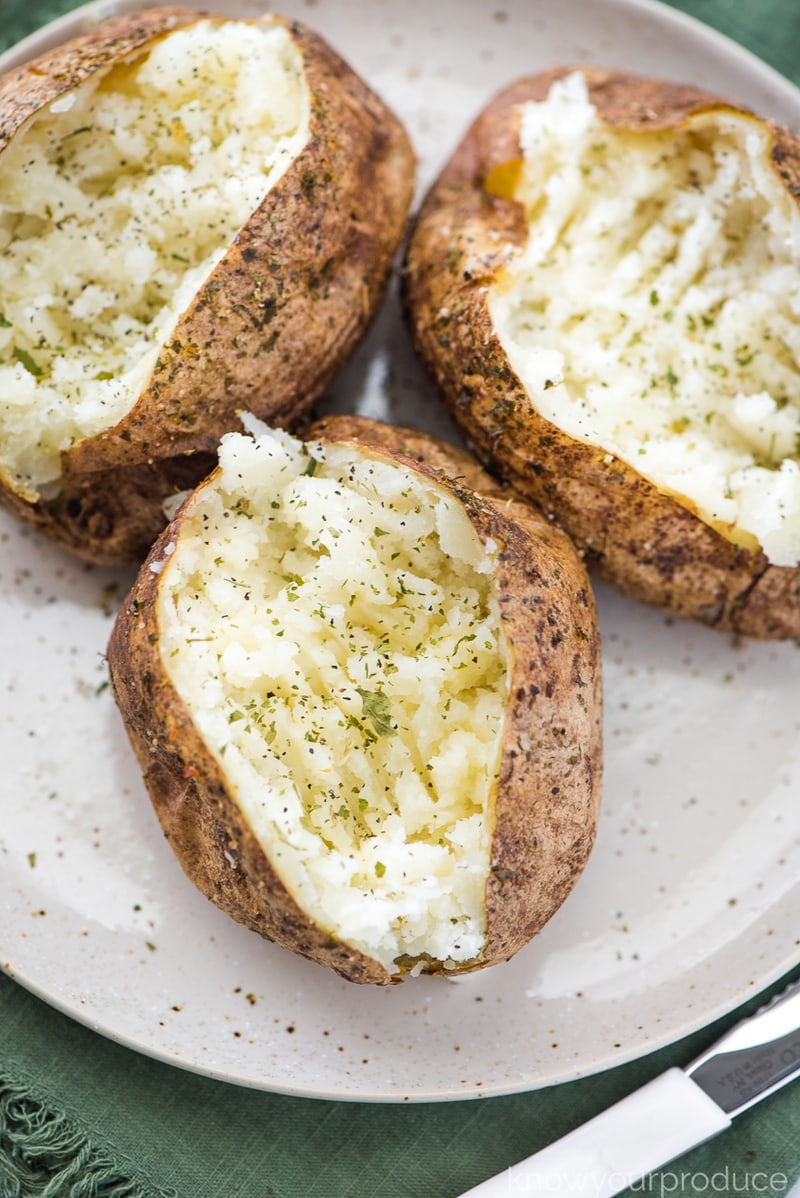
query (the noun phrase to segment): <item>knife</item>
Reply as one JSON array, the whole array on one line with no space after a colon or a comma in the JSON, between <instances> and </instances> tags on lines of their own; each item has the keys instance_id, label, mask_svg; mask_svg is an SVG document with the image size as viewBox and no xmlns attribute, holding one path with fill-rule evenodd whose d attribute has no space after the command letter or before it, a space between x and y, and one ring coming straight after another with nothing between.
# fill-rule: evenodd
<instances>
[{"instance_id":1,"label":"knife","mask_svg":"<svg viewBox=\"0 0 800 1198\"><path fill-rule=\"evenodd\" d=\"M543 1195L559 1198L612 1198L654 1170L725 1130L737 1115L800 1076L800 978L753 1014L737 1023L686 1068L672 1068L546 1148L463 1194L461 1198L538 1198Z\"/></svg>"}]
</instances>

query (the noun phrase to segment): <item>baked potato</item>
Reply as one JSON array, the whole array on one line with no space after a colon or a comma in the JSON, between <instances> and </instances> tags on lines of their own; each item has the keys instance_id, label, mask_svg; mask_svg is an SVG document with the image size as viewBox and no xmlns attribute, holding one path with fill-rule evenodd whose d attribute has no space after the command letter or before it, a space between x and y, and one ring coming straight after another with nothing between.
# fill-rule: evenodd
<instances>
[{"instance_id":1,"label":"baked potato","mask_svg":"<svg viewBox=\"0 0 800 1198\"><path fill-rule=\"evenodd\" d=\"M88 559L102 562L141 561L164 523L163 498L198 482L213 467L219 436L236 426L241 408L286 426L300 421L357 345L382 298L411 200L415 162L405 130L385 105L321 38L302 25L273 15L247 21L206 16L189 8L157 8L111 20L0 79L0 501L39 530Z\"/></svg>"},{"instance_id":2,"label":"baked potato","mask_svg":"<svg viewBox=\"0 0 800 1198\"><path fill-rule=\"evenodd\" d=\"M728 632L763 638L800 636L800 142L790 132L695 88L593 68L564 68L520 80L498 95L476 119L423 202L408 249L404 273L405 303L417 349L469 444L486 464L567 530L594 573L637 599Z\"/></svg>"},{"instance_id":3,"label":"baked potato","mask_svg":"<svg viewBox=\"0 0 800 1198\"><path fill-rule=\"evenodd\" d=\"M245 926L355 982L386 984L416 972L459 974L508 959L554 914L580 875L594 840L601 782L601 675L594 601L583 566L565 534L489 479L469 455L414 432L355 417L332 417L308 430L305 441L247 420L252 436L231 433L222 439L219 468L192 493L155 544L116 620L108 655L113 691L158 818L186 874L214 903Z\"/></svg>"}]
</instances>

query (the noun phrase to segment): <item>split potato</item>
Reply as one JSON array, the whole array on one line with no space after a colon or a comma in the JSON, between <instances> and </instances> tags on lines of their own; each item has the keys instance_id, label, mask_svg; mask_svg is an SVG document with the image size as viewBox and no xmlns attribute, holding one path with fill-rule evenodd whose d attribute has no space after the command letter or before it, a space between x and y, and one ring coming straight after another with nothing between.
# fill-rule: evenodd
<instances>
[{"instance_id":1,"label":"split potato","mask_svg":"<svg viewBox=\"0 0 800 1198\"><path fill-rule=\"evenodd\" d=\"M469 444L486 464L554 518L572 537L593 572L637 599L728 632L763 638L794 638L800 634L800 144L790 132L697 89L588 67L556 70L521 80L497 96L475 121L424 200L408 249L404 280L407 309L417 348Z\"/></svg>"},{"instance_id":2,"label":"split potato","mask_svg":"<svg viewBox=\"0 0 800 1198\"><path fill-rule=\"evenodd\" d=\"M48 536L93 562L140 561L165 522L161 504L168 495L197 483L214 466L217 442L244 407L272 423L291 425L301 419L351 354L380 304L411 201L415 162L405 130L381 100L321 38L301 24L271 15L248 21L213 17L184 8L155 8L111 20L0 78L0 502Z\"/></svg>"},{"instance_id":3,"label":"split potato","mask_svg":"<svg viewBox=\"0 0 800 1198\"><path fill-rule=\"evenodd\" d=\"M561 905L585 866L595 836L601 781L601 674L595 606L584 568L567 537L528 505L496 485L467 454L419 433L354 417L333 417L309 429L305 441L247 420L251 433L223 437L218 469L191 494L154 546L117 618L108 652L113 690L158 818L185 873L208 898L242 924L355 982L386 984L416 972L463 973L506 960L528 942Z\"/></svg>"}]
</instances>

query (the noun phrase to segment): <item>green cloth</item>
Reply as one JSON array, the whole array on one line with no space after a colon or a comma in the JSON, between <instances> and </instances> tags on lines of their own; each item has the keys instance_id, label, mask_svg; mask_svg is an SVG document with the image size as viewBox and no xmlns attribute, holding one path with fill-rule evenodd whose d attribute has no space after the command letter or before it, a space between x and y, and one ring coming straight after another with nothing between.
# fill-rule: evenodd
<instances>
[{"instance_id":1,"label":"green cloth","mask_svg":"<svg viewBox=\"0 0 800 1198\"><path fill-rule=\"evenodd\" d=\"M110 1177L106 1189L45 1188L59 1166L57 1152L48 1157L46 1143L39 1149L28 1187L0 1189L0 1194L32 1198L156 1198L165 1195L198 1198L452 1198L575 1127L671 1065L689 1063L732 1018L646 1058L593 1077L528 1094L449 1103L402 1105L361 1104L305 1099L256 1092L191 1074L137 1055L67 1019L9 981L0 978L0 1120L4 1110L2 1092L15 1086L33 1126L54 1123L59 1144L67 1144L61 1163L69 1169L75 1130L82 1144L85 1174L94 1158L97 1178ZM732 1128L650 1179L647 1194L675 1193L778 1198L800 1170L800 1086L788 1087L738 1118ZM17 1118L13 1127L0 1127L0 1180L14 1153L14 1133L25 1146L25 1124ZM696 1177L678 1189L681 1173ZM27 1141L46 1141L46 1135L33 1135ZM124 1189L126 1178L139 1188Z\"/></svg>"},{"instance_id":2,"label":"green cloth","mask_svg":"<svg viewBox=\"0 0 800 1198\"><path fill-rule=\"evenodd\" d=\"M0 1195L24 1198L155 1198L166 1195L186 1198L452 1198L575 1127L671 1065L691 1061L732 1018L646 1058L593 1077L528 1094L449 1103L402 1105L361 1104L305 1099L256 1092L190 1074L130 1052L67 1019L9 981L0 978L0 1117L10 1121L0 1125ZM733 1127L649 1180L647 1194L781 1196L800 1169L800 1086L788 1087L738 1118ZM72 1190L66 1181L48 1190L59 1169L70 1170L76 1144L80 1146L83 1178L95 1170L95 1188ZM26 1186L2 1188L3 1169L14 1175L27 1142L37 1148ZM16 1115L2 1093L16 1092ZM681 1175L694 1175L694 1181L677 1188ZM55 1144L48 1152L47 1133L53 1127Z\"/></svg>"},{"instance_id":3,"label":"green cloth","mask_svg":"<svg viewBox=\"0 0 800 1198\"><path fill-rule=\"evenodd\" d=\"M338 1198L452 1198L570 1130L671 1065L686 1063L735 1017L643 1059L590 1078L528 1094L472 1101L401 1106L299 1099L235 1087L158 1063L102 1038L55 1011L5 977L0 977L0 1198ZM651 1194L781 1196L800 1172L800 1086L789 1087L740 1117L729 1131L636 1186L634 1192ZM674 6L729 34L800 85L800 0L677 0ZM75 5L71 0L0 0L0 50Z\"/></svg>"}]
</instances>

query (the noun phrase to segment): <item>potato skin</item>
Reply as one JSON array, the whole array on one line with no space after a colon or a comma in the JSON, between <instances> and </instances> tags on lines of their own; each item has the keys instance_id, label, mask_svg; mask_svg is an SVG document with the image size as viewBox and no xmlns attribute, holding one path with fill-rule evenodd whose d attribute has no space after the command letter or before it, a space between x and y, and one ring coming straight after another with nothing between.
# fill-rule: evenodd
<instances>
[{"instance_id":1,"label":"potato skin","mask_svg":"<svg viewBox=\"0 0 800 1198\"><path fill-rule=\"evenodd\" d=\"M109 563L141 560L164 524L161 502L176 489L197 483L209 470L220 435L239 426L237 411L248 409L269 423L290 427L304 417L356 348L382 300L413 195L414 159L406 131L381 100L319 36L298 22L277 18L288 30L300 53L311 98L310 138L306 147L244 225L220 262L179 319L151 377L129 414L112 428L76 443L62 454L63 491L56 503L30 503L3 485L0 501L42 532L88 560ZM156 8L114 19L0 79L0 153L27 118L92 75L134 54L160 35L205 17L191 8Z\"/></svg>"},{"instance_id":2,"label":"potato skin","mask_svg":"<svg viewBox=\"0 0 800 1198\"><path fill-rule=\"evenodd\" d=\"M520 160L519 105L545 99L553 82L576 68L561 68L520 80L499 94L476 119L422 203L410 241L404 271L404 302L416 349L468 442L483 463L559 522L577 545L591 571L634 598L725 631L760 638L790 638L800 636L800 568L772 566L764 554L738 546L636 472L631 466L596 447L574 440L535 411L496 334L485 293L528 236L522 205L489 192L485 182L494 168ZM581 66L593 102L606 123L633 130L679 128L692 113L712 109L743 110L696 88ZM786 130L762 120L771 133L773 168L796 202L800 201L800 142Z\"/></svg>"},{"instance_id":3,"label":"potato skin","mask_svg":"<svg viewBox=\"0 0 800 1198\"><path fill-rule=\"evenodd\" d=\"M583 870L594 842L601 789L602 757L602 712L600 648L592 593L583 567L567 537L540 514L487 477L469 455L417 432L354 417L332 417L307 429L306 439L352 443L358 449L399 462L444 485L462 502L482 540L491 537L501 545L497 578L505 631L511 648L512 675L496 800L491 872L487 887L487 941L482 956L457 970L463 973L508 959L528 942L561 905ZM384 984L399 981L413 963L401 963L396 973L331 937L300 910L269 863L225 785L224 775L201 739L160 658L156 602L159 576L148 568L180 532L180 512L152 550L117 618L107 653L114 693L161 825L186 874L202 892L237 921L354 982ZM442 964L430 961L425 968L436 973ZM485 496L471 488L485 485Z\"/></svg>"}]
</instances>

